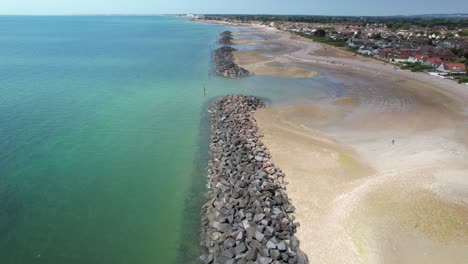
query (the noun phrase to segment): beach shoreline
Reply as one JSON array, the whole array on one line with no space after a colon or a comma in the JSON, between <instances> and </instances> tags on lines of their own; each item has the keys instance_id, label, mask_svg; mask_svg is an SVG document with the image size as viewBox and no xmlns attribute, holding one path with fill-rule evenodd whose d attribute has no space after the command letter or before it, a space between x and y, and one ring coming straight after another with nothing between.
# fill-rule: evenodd
<instances>
[{"instance_id":1,"label":"beach shoreline","mask_svg":"<svg viewBox=\"0 0 468 264\"><path fill-rule=\"evenodd\" d=\"M242 50L235 53L236 63L245 68L252 66L252 57L257 64L274 62L282 66L281 75L267 68L249 68L252 73L267 71L273 76L295 78L313 78L316 74L306 77L288 73L288 67L299 67L318 72L325 71L340 78L348 91L342 98L331 98L312 104L273 105L255 112L255 119L263 136L262 140L272 154L272 160L285 171L289 195L297 209L295 216L301 226L297 229L302 249L313 263L416 263L442 263L448 259L457 264L468 258L468 176L468 150L468 119L467 115L468 89L463 85L423 73L396 70L392 65L321 44L292 34L265 27L252 27L254 32L241 32L233 42L255 48L247 51Z\"/></svg>"}]
</instances>

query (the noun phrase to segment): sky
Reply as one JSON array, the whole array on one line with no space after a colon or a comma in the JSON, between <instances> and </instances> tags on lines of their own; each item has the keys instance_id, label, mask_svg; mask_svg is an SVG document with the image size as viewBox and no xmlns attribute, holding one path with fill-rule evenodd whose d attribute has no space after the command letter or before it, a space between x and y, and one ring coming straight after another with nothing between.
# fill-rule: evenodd
<instances>
[{"instance_id":1,"label":"sky","mask_svg":"<svg viewBox=\"0 0 468 264\"><path fill-rule=\"evenodd\" d=\"M200 0L196 1L192 0L0 0L0 14L9 15L17 14L28 15L37 15L86 14L174 14L185 13L208 14L291 14L314 15L396 15L463 13L468 13L468 0L344 0Z\"/></svg>"}]
</instances>

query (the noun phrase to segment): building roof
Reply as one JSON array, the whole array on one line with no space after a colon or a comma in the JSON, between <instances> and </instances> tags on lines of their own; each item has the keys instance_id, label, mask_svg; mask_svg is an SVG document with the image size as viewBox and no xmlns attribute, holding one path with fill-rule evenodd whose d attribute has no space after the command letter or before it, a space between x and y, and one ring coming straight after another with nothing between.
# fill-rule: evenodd
<instances>
[{"instance_id":1,"label":"building roof","mask_svg":"<svg viewBox=\"0 0 468 264\"><path fill-rule=\"evenodd\" d=\"M461 63L443 63L443 66L445 70L447 70L457 72L465 72L465 64Z\"/></svg>"},{"instance_id":2,"label":"building roof","mask_svg":"<svg viewBox=\"0 0 468 264\"><path fill-rule=\"evenodd\" d=\"M437 48L433 50L433 53L439 57L456 57L451 50L442 48Z\"/></svg>"},{"instance_id":3,"label":"building roof","mask_svg":"<svg viewBox=\"0 0 468 264\"><path fill-rule=\"evenodd\" d=\"M427 63L428 63L432 65L441 65L443 62L440 58L436 57L430 57L425 60L423 61Z\"/></svg>"},{"instance_id":4,"label":"building roof","mask_svg":"<svg viewBox=\"0 0 468 264\"><path fill-rule=\"evenodd\" d=\"M421 61L421 60L425 60L429 58L429 56L425 54L418 54L416 55L415 56L416 60Z\"/></svg>"}]
</instances>

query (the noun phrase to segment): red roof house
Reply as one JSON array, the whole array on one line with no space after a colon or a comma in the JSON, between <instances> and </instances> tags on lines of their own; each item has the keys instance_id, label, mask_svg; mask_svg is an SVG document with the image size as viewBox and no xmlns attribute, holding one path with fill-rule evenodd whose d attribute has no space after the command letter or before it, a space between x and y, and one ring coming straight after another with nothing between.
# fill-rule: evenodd
<instances>
[{"instance_id":1,"label":"red roof house","mask_svg":"<svg viewBox=\"0 0 468 264\"><path fill-rule=\"evenodd\" d=\"M444 63L438 67L438 70L442 72L448 73L465 74L466 74L466 71L465 64L461 63Z\"/></svg>"},{"instance_id":2,"label":"red roof house","mask_svg":"<svg viewBox=\"0 0 468 264\"><path fill-rule=\"evenodd\" d=\"M429 56L424 54L417 54L413 56L410 56L408 60L410 62L422 62L427 59L429 58Z\"/></svg>"},{"instance_id":3,"label":"red roof house","mask_svg":"<svg viewBox=\"0 0 468 264\"><path fill-rule=\"evenodd\" d=\"M424 60L429 58L429 56L424 54L417 54L415 57L416 61L418 61L420 62L424 61Z\"/></svg>"},{"instance_id":4,"label":"red roof house","mask_svg":"<svg viewBox=\"0 0 468 264\"><path fill-rule=\"evenodd\" d=\"M439 66L443 64L443 62L440 58L436 57L430 57L428 58L423 61L423 64L432 66L433 67L438 68Z\"/></svg>"}]
</instances>

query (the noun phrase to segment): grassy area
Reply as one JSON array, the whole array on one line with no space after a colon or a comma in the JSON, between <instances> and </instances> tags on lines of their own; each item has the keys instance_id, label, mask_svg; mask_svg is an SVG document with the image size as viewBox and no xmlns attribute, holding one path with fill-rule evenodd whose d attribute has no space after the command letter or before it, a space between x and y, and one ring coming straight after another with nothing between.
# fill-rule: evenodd
<instances>
[{"instance_id":1,"label":"grassy area","mask_svg":"<svg viewBox=\"0 0 468 264\"><path fill-rule=\"evenodd\" d=\"M458 78L458 82L461 83L468 83L468 76L460 76L462 77Z\"/></svg>"},{"instance_id":2,"label":"grassy area","mask_svg":"<svg viewBox=\"0 0 468 264\"><path fill-rule=\"evenodd\" d=\"M314 41L326 44L337 47L343 47L347 46L347 44L345 40L334 40L326 37L322 37L314 35L310 35L300 32L292 32L300 36L310 39L314 40Z\"/></svg>"},{"instance_id":3,"label":"grassy area","mask_svg":"<svg viewBox=\"0 0 468 264\"><path fill-rule=\"evenodd\" d=\"M359 49L359 47L351 47L347 46L346 49L347 50L353 52L357 52Z\"/></svg>"},{"instance_id":4,"label":"grassy area","mask_svg":"<svg viewBox=\"0 0 468 264\"><path fill-rule=\"evenodd\" d=\"M407 63L403 66L400 68L406 70L410 70L413 72L421 72L426 70L430 70L434 68L432 66L424 65L419 62L415 62L417 63Z\"/></svg>"}]
</instances>

